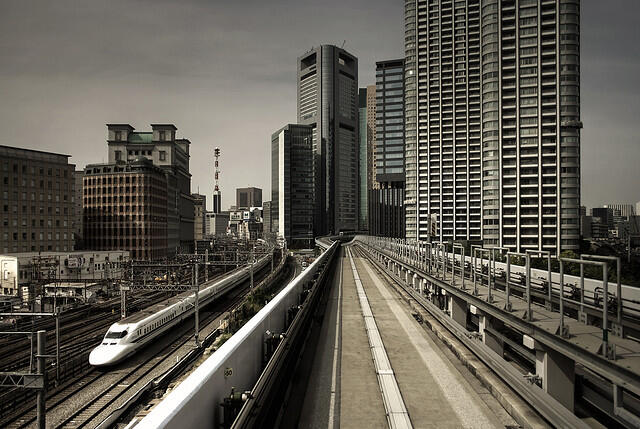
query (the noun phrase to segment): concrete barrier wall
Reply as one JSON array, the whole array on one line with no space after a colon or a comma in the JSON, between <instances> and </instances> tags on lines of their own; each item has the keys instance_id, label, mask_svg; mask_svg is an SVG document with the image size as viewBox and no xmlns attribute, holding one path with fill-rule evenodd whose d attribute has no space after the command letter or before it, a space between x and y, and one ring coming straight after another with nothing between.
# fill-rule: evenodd
<instances>
[{"instance_id":1,"label":"concrete barrier wall","mask_svg":"<svg viewBox=\"0 0 640 429\"><path fill-rule=\"evenodd\" d=\"M215 427L217 421L221 423L223 398L229 395L233 387L238 392L251 390L262 371L263 346L266 330L276 333L284 331L287 312L290 307L299 304L299 297L304 284L312 279L319 266L331 253L327 250L322 254L305 270L288 285L235 334L169 394L143 419L134 427L139 428L178 428L176 429ZM335 242L331 247L339 245Z\"/></svg>"}]
</instances>

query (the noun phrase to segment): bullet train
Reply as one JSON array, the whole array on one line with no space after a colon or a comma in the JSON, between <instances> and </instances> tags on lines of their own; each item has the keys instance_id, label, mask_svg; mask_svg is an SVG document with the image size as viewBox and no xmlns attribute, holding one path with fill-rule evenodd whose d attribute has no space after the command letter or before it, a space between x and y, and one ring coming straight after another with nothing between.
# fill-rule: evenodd
<instances>
[{"instance_id":1,"label":"bullet train","mask_svg":"<svg viewBox=\"0 0 640 429\"><path fill-rule=\"evenodd\" d=\"M194 313L195 307L195 295L191 292L185 292L134 314L111 325L101 344L91 351L89 358L90 365L98 367L117 364L133 354L166 331ZM201 288L199 292L199 305L202 306L223 295L250 277L250 267L247 266L236 270L223 278ZM269 262L271 255L267 255L258 260L254 265L254 272L258 271Z\"/></svg>"}]
</instances>

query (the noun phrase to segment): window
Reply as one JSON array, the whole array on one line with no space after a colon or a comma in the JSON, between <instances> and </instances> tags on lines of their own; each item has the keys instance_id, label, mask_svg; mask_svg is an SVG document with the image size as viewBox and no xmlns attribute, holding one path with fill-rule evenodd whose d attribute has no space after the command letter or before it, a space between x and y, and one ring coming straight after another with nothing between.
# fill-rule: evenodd
<instances>
[{"instance_id":1,"label":"window","mask_svg":"<svg viewBox=\"0 0 640 429\"><path fill-rule=\"evenodd\" d=\"M166 159L166 152L164 151L159 151L159 157L160 161L165 161Z\"/></svg>"},{"instance_id":2,"label":"window","mask_svg":"<svg viewBox=\"0 0 640 429\"><path fill-rule=\"evenodd\" d=\"M115 152L115 159L116 161L120 161L122 159L122 155L121 151L117 150Z\"/></svg>"},{"instance_id":3,"label":"window","mask_svg":"<svg viewBox=\"0 0 640 429\"><path fill-rule=\"evenodd\" d=\"M159 131L159 140L161 141L165 141L166 139L166 132L164 131Z\"/></svg>"},{"instance_id":4,"label":"window","mask_svg":"<svg viewBox=\"0 0 640 429\"><path fill-rule=\"evenodd\" d=\"M121 141L122 139L122 132L120 131L115 131L115 140L117 141Z\"/></svg>"}]
</instances>

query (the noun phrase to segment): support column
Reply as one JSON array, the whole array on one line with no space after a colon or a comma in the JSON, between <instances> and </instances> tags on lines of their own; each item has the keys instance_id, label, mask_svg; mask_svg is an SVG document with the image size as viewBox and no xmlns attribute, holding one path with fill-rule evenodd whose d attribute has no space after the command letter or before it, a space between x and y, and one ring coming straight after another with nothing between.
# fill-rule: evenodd
<instances>
[{"instance_id":1,"label":"support column","mask_svg":"<svg viewBox=\"0 0 640 429\"><path fill-rule=\"evenodd\" d=\"M567 357L536 342L536 374L540 376L542 380L542 389L568 409L569 411L574 412L575 376L575 362Z\"/></svg>"},{"instance_id":2,"label":"support column","mask_svg":"<svg viewBox=\"0 0 640 429\"><path fill-rule=\"evenodd\" d=\"M452 319L456 322L461 326L466 329L467 323L467 311L468 313L467 302L463 299L458 297L451 294L447 294L446 296L448 303L448 308Z\"/></svg>"},{"instance_id":3,"label":"support column","mask_svg":"<svg viewBox=\"0 0 640 429\"><path fill-rule=\"evenodd\" d=\"M504 343L499 337L494 334L500 331L499 330L502 324L501 322L487 315L481 314L478 315L479 325L479 332L482 336L483 343L501 357L504 355Z\"/></svg>"}]
</instances>

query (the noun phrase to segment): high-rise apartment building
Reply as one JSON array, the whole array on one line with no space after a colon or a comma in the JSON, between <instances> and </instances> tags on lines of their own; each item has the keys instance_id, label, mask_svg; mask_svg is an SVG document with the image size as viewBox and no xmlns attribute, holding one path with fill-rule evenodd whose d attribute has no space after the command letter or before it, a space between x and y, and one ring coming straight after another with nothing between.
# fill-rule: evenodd
<instances>
[{"instance_id":1,"label":"high-rise apartment building","mask_svg":"<svg viewBox=\"0 0 640 429\"><path fill-rule=\"evenodd\" d=\"M578 249L580 192L579 140L579 0L478 0L450 1L407 0L405 4L406 100L407 237L423 238L422 230L429 213L438 215L440 240L482 239L485 245L503 246L514 250L541 249L556 252Z\"/></svg>"},{"instance_id":2,"label":"high-rise apartment building","mask_svg":"<svg viewBox=\"0 0 640 429\"><path fill-rule=\"evenodd\" d=\"M0 216L2 228L0 228L0 252L4 254L23 252L46 251L70 251L74 249L75 212L74 201L74 165L68 162L69 155L4 146L0 146L0 199Z\"/></svg>"},{"instance_id":3,"label":"high-rise apartment building","mask_svg":"<svg viewBox=\"0 0 640 429\"><path fill-rule=\"evenodd\" d=\"M369 231L374 235L405 238L404 185L404 59L398 59L376 62L376 109L375 130L376 134L375 155L376 181L377 189L372 189L369 193L370 200L369 204L370 220Z\"/></svg>"},{"instance_id":4,"label":"high-rise apartment building","mask_svg":"<svg viewBox=\"0 0 640 429\"><path fill-rule=\"evenodd\" d=\"M430 215L437 215L439 240L479 240L481 236L481 185L480 72L480 0L446 1L409 0L405 2L406 96L406 234L409 239L428 239Z\"/></svg>"},{"instance_id":5,"label":"high-rise apartment building","mask_svg":"<svg viewBox=\"0 0 640 429\"><path fill-rule=\"evenodd\" d=\"M358 229L361 231L368 230L368 200L369 168L369 161L371 149L368 141L367 130L367 88L359 88L359 95L358 113L359 117L359 193L359 225Z\"/></svg>"},{"instance_id":6,"label":"high-rise apartment building","mask_svg":"<svg viewBox=\"0 0 640 429\"><path fill-rule=\"evenodd\" d=\"M167 176L167 227L169 255L173 255L180 250L188 252L193 250L194 213L193 202L191 196L191 175L189 171L189 148L191 144L189 140L176 138L177 128L171 124L151 124L152 132L137 132L130 124L107 124L108 134L109 163L124 164L143 156L152 161L153 165L160 167Z\"/></svg>"},{"instance_id":7,"label":"high-rise apartment building","mask_svg":"<svg viewBox=\"0 0 640 429\"><path fill-rule=\"evenodd\" d=\"M139 155L136 159L123 163L87 165L84 170L83 187L83 217L85 248L95 250L129 250L132 259L143 260L156 260L170 256L175 249L168 246L168 176L165 171L144 156Z\"/></svg>"},{"instance_id":8,"label":"high-rise apartment building","mask_svg":"<svg viewBox=\"0 0 640 429\"><path fill-rule=\"evenodd\" d=\"M298 58L297 79L297 101L298 123L311 126L312 132L314 156L315 230L318 235L358 229L358 177L358 81L358 59L341 48L329 45L323 45L312 49Z\"/></svg>"},{"instance_id":9,"label":"high-rise apartment building","mask_svg":"<svg viewBox=\"0 0 640 429\"><path fill-rule=\"evenodd\" d=\"M273 134L271 139L272 167L272 198L270 206L271 232L286 239L290 247L308 247L313 245L314 232L313 228L314 224L313 141L313 126L289 124Z\"/></svg>"},{"instance_id":10,"label":"high-rise apartment building","mask_svg":"<svg viewBox=\"0 0 640 429\"><path fill-rule=\"evenodd\" d=\"M238 210L247 209L254 207L258 207L262 206L262 189L254 187L248 187L246 188L238 188L236 191L236 207Z\"/></svg>"}]
</instances>

